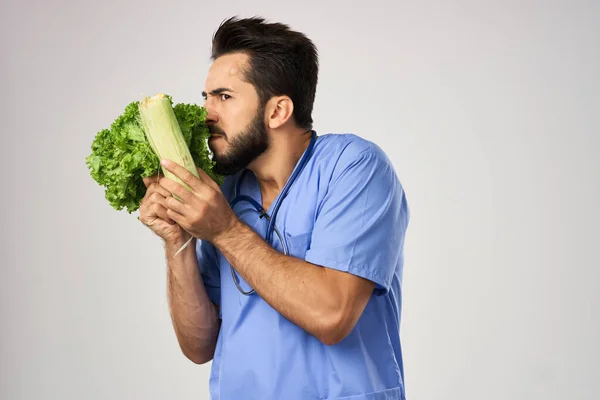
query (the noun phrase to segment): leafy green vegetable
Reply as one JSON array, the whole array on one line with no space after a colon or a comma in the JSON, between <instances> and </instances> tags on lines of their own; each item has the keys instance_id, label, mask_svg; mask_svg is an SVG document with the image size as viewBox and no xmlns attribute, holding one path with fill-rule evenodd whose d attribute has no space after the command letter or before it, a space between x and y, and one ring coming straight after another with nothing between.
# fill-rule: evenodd
<instances>
[{"instance_id":1,"label":"leafy green vegetable","mask_svg":"<svg viewBox=\"0 0 600 400\"><path fill-rule=\"evenodd\" d=\"M160 166L159 160L146 138L140 119L138 106L140 102L136 101L127 105L123 113L111 124L110 129L104 129L98 132L91 146L92 152L86 159L86 164L92 177L97 183L105 188L105 197L113 208L117 210L127 209L128 214L138 210L146 190L142 178L158 174ZM172 107L195 164L202 169L221 186L224 177L212 173L213 163L207 143L209 133L206 123L206 110L198 105L180 103ZM172 103L171 96L167 96Z\"/></svg>"}]
</instances>

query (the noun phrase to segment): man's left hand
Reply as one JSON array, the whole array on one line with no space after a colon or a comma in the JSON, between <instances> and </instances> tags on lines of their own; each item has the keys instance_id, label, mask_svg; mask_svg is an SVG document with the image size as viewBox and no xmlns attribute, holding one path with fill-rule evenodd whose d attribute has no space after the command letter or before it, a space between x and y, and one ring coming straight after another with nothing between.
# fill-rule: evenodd
<instances>
[{"instance_id":1,"label":"man's left hand","mask_svg":"<svg viewBox=\"0 0 600 400\"><path fill-rule=\"evenodd\" d=\"M181 201L171 196L167 198L165 203L168 216L196 238L213 242L216 238L225 233L234 226L237 218L219 187L202 169L198 168L199 179L183 167L169 160L161 162L162 166L175 175L191 188L191 192L175 181L165 177L161 178L159 182L161 186L180 199Z\"/></svg>"}]
</instances>

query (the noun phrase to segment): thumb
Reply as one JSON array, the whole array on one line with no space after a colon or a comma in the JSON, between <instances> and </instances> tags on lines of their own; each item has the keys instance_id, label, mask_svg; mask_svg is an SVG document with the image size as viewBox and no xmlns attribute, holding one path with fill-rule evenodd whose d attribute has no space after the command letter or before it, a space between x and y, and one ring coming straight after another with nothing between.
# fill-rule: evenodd
<instances>
[{"instance_id":1,"label":"thumb","mask_svg":"<svg viewBox=\"0 0 600 400\"><path fill-rule=\"evenodd\" d=\"M142 178L143 182L147 189L149 187L151 183L156 182L157 182L158 175L156 174L148 177L144 177Z\"/></svg>"}]
</instances>

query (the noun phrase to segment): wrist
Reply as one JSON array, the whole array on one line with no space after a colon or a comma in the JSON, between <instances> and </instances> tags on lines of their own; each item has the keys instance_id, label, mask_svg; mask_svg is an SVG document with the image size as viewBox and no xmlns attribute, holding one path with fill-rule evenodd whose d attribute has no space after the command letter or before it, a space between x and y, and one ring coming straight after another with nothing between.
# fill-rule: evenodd
<instances>
[{"instance_id":1,"label":"wrist","mask_svg":"<svg viewBox=\"0 0 600 400\"><path fill-rule=\"evenodd\" d=\"M165 247L168 251L171 250L174 252L178 251L181 247L189 241L192 236L187 232L183 232L175 236L165 239ZM195 246L196 238L193 238L190 242L187 247Z\"/></svg>"},{"instance_id":2,"label":"wrist","mask_svg":"<svg viewBox=\"0 0 600 400\"><path fill-rule=\"evenodd\" d=\"M230 221L226 228L227 229L222 230L219 234L215 235L212 240L213 245L220 249L224 246L234 237L235 233L239 231L243 224L237 217L233 216Z\"/></svg>"}]
</instances>

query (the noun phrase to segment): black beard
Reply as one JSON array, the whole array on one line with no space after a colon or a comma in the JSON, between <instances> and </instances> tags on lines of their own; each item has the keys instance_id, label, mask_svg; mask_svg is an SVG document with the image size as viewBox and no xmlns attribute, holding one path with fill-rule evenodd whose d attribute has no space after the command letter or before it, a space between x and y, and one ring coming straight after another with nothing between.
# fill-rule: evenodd
<instances>
[{"instance_id":1,"label":"black beard","mask_svg":"<svg viewBox=\"0 0 600 400\"><path fill-rule=\"evenodd\" d=\"M264 120L264 109L262 106L253 119L245 129L240 134L233 136L234 138L229 143L229 147L225 155L218 156L212 147L214 165L213 172L224 176L233 175L244 169L268 149L268 137ZM217 128L210 126L209 131L216 133L224 133Z\"/></svg>"}]
</instances>

